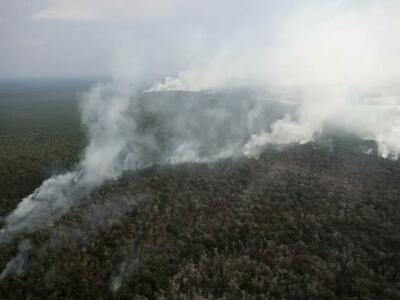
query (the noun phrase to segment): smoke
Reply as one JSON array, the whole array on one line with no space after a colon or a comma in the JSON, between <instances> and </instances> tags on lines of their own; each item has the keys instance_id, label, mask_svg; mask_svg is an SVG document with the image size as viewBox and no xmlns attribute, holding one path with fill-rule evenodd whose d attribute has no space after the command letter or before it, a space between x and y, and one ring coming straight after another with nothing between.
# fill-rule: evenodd
<instances>
[{"instance_id":1,"label":"smoke","mask_svg":"<svg viewBox=\"0 0 400 300\"><path fill-rule=\"evenodd\" d=\"M143 79L135 69L127 73L120 58L116 59L121 69L116 77L128 79L98 85L85 95L82 104L82 121L88 132L89 140L81 161L73 171L47 179L33 194L23 200L5 220L5 225L0 234L0 241L9 241L22 232L32 232L54 222L87 194L107 180L117 179L125 171L142 169L150 166L188 162L210 162L222 159L259 155L268 145L285 145L293 143L306 143L315 139L328 125L376 141L381 156L396 158L400 152L400 128L399 91L396 87L400 80L399 41L400 22L398 18L400 5L391 1L376 1L324 4L307 0L304 5L284 14L280 11L277 19L268 14L272 21L259 12L238 21L228 33L222 32L218 36L221 40L212 46L213 38L200 40L210 43L192 55L185 54L180 62L182 49L192 49L184 42L194 40L189 37L177 39L175 46L168 45L167 53L174 53L162 59L153 53L163 51L162 46L151 50L147 57L145 49L131 51L143 55L134 59L136 67L140 58L149 63ZM178 65L180 70L140 91L144 83L153 74L165 73L168 69L175 70ZM169 68L165 61L171 58L177 66ZM203 35L212 35L212 28L204 27ZM120 49L117 53L131 53ZM155 56L157 64L150 63Z\"/></svg>"},{"instance_id":2,"label":"smoke","mask_svg":"<svg viewBox=\"0 0 400 300\"><path fill-rule=\"evenodd\" d=\"M110 290L114 293L118 292L118 291L122 286L126 280L141 268L141 263L140 258L143 258L141 257L134 257L136 258L131 258L126 261L122 262L119 266L117 271L111 276L110 283Z\"/></svg>"},{"instance_id":3,"label":"smoke","mask_svg":"<svg viewBox=\"0 0 400 300\"><path fill-rule=\"evenodd\" d=\"M16 209L5 218L5 225L1 232L1 241L5 242L13 240L19 233L35 231L46 226L50 226L81 199L107 180L117 179L124 171L144 169L155 165L176 164L186 162L211 162L216 160L241 156L241 151L251 133L262 133L274 117L282 117L288 105L263 101L255 92L237 91L214 93L172 92L143 93L129 83L113 82L98 85L85 95L81 105L82 121L88 131L89 141L81 161L73 171L53 177L47 180L35 191L20 202Z\"/></svg>"},{"instance_id":4,"label":"smoke","mask_svg":"<svg viewBox=\"0 0 400 300\"><path fill-rule=\"evenodd\" d=\"M6 277L11 274L15 274L20 275L24 271L24 267L28 258L30 250L31 250L31 245L29 240L24 240L19 243L18 248L18 253L16 257L15 257L7 263L4 269L1 273L0 276L0 280L4 279Z\"/></svg>"},{"instance_id":5,"label":"smoke","mask_svg":"<svg viewBox=\"0 0 400 300\"><path fill-rule=\"evenodd\" d=\"M221 49L215 52L207 61L180 72L177 77L167 77L151 86L150 91L183 90L195 91L212 90L236 86L260 86L288 95L299 105L294 114L289 114L275 123L265 132L253 135L242 151L246 156L257 156L266 145L273 144L306 143L315 139L327 124L357 134L362 138L374 140L378 144L380 156L397 158L400 148L398 140L400 92L397 86L400 78L400 64L398 58L400 51L400 44L396 37L400 32L400 24L396 15L400 10L400 5L392 1L367 1L360 3L349 1L348 3L336 2L330 5L312 2L307 2L299 9L287 14L282 21L277 23L274 37L266 41L261 34L240 39L235 35L226 41ZM251 28L246 28L245 33L252 32Z\"/></svg>"}]
</instances>

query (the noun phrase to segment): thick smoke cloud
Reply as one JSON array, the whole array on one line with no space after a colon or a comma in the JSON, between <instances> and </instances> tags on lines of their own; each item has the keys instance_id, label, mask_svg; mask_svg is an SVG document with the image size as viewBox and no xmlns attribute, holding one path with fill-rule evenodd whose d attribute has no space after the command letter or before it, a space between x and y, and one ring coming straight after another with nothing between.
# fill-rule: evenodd
<instances>
[{"instance_id":1,"label":"thick smoke cloud","mask_svg":"<svg viewBox=\"0 0 400 300\"><path fill-rule=\"evenodd\" d=\"M220 35L217 45L208 44L191 56L185 55L179 60L182 48L189 49L186 42L191 38L179 38L175 46L167 48L170 53L176 52L172 59L180 68L180 72L173 72L166 78L151 84L141 91L150 74L166 73L168 64L163 64L163 59L156 60L163 72L145 71L142 77L135 68L130 72L125 69L132 66L128 61L118 72L116 81L94 87L84 98L82 104L82 120L88 131L89 142L81 161L73 171L48 179L31 195L24 199L6 219L0 237L1 241L10 241L20 232L34 231L55 221L80 199L107 180L118 178L124 171L141 169L155 165L172 164L187 162L210 162L221 159L259 155L268 145L285 145L293 143L306 143L316 138L329 125L355 134L365 139L376 140L381 156L396 158L400 152L399 96L400 62L398 58L400 47L398 40L400 26L397 16L400 11L400 6L392 1L379 2L371 1L350 5L324 5L315 1L308 1L303 6L285 14L280 13L281 19L271 22L258 13L256 19L242 19L227 35ZM151 70L159 67L145 59ZM205 28L203 34L211 33L213 28ZM118 66L124 65L119 57ZM130 53L126 50L117 52Z\"/></svg>"},{"instance_id":2,"label":"thick smoke cloud","mask_svg":"<svg viewBox=\"0 0 400 300\"><path fill-rule=\"evenodd\" d=\"M186 162L211 162L221 159L241 157L243 147L252 133L260 134L265 131L274 119L282 116L291 106L273 102L266 102L255 92L235 90L231 91L208 93L178 92L158 92L144 93L126 84L114 82L97 86L86 94L82 102L82 121L87 129L90 139L81 161L73 171L53 177L47 180L33 193L21 201L17 207L5 220L5 226L1 231L0 239L4 242L10 241L21 232L32 232L54 222L80 200L83 196L99 186L106 180L117 179L124 171L144 169L155 165L176 164Z\"/></svg>"},{"instance_id":3,"label":"thick smoke cloud","mask_svg":"<svg viewBox=\"0 0 400 300\"><path fill-rule=\"evenodd\" d=\"M288 95L299 107L295 114L289 115L273 124L269 130L259 135L255 134L245 147L244 151L246 155L257 155L264 145L271 144L305 143L314 139L327 123L333 124L341 129L355 133L363 138L375 140L378 144L380 154L385 157L397 158L400 148L400 144L397 140L399 116L399 95L400 66L398 58L400 54L400 44L396 38L400 32L400 24L396 15L400 10L400 4L390 1L366 1L362 3L327 5L310 2L291 14L289 13L280 23L276 24L275 39L270 44L261 36L241 38L239 45L237 36L227 40L222 48L215 52L206 62L180 72L177 77L167 77L152 86L150 91L173 90L189 90L194 91L224 88L235 86L261 86ZM246 32L253 32L248 27Z\"/></svg>"}]
</instances>

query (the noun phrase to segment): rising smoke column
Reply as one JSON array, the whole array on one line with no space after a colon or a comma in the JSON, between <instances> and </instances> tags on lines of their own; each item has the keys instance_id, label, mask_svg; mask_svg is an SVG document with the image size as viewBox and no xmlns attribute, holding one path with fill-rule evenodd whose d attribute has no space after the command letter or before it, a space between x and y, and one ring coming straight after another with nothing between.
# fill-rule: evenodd
<instances>
[{"instance_id":1,"label":"rising smoke column","mask_svg":"<svg viewBox=\"0 0 400 300\"><path fill-rule=\"evenodd\" d=\"M177 164L185 162L203 163L242 156L241 150L252 134L260 134L265 131L274 118L281 118L287 107L262 100L256 94L242 91L215 93L171 92L142 93L128 83L112 82L105 84L99 84L84 96L81 107L82 121L88 132L89 142L84 152L82 160L72 171L54 176L46 180L30 195L22 200L15 209L5 219L5 226L0 232L0 242L12 241L20 232L32 232L50 225L57 220L85 196L108 180L118 179L124 171L139 170L156 165Z\"/></svg>"},{"instance_id":2,"label":"rising smoke column","mask_svg":"<svg viewBox=\"0 0 400 300\"><path fill-rule=\"evenodd\" d=\"M0 232L0 241L5 242L12 240L19 232L32 232L53 222L61 216L83 196L102 184L105 180L119 176L123 170L123 167L118 159L124 152L127 142L125 136L134 125L129 119L124 117L124 113L128 106L130 94L126 93L124 89L119 89L111 84L99 84L89 93L85 95L82 106L82 120L87 129L90 140L89 145L85 148L84 158L73 171L51 177L45 181L30 195L25 198L18 204L17 208L6 217L4 227Z\"/></svg>"},{"instance_id":3,"label":"rising smoke column","mask_svg":"<svg viewBox=\"0 0 400 300\"><path fill-rule=\"evenodd\" d=\"M257 39L238 48L236 38L225 41L224 49L209 57L206 63L199 64L182 71L175 77L167 77L152 86L150 91L183 90L191 90L196 91L252 84L290 95L299 108L293 113L276 122L263 133L253 135L243 148L243 154L247 156L256 156L267 146L277 144L304 143L314 140L323 130L327 124L376 142L381 156L386 157L397 158L400 152L399 132L400 116L400 91L398 87L400 82L400 45L397 37L400 33L400 23L396 15L400 12L400 4L395 1L372 1L341 3L329 5L307 0L302 8L288 14L276 28L274 43L266 43L260 34Z\"/></svg>"}]
</instances>

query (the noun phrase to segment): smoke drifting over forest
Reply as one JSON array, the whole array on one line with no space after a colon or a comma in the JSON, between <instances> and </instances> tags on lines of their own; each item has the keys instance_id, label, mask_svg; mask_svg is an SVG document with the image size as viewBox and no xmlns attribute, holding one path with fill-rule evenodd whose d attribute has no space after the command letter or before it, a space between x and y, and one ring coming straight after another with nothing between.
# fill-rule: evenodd
<instances>
[{"instance_id":1,"label":"smoke drifting over forest","mask_svg":"<svg viewBox=\"0 0 400 300\"><path fill-rule=\"evenodd\" d=\"M0 238L1 243L13 240L18 233L34 231L55 221L82 198L107 180L118 178L124 171L141 169L155 165L174 164L185 162L210 162L228 158L257 157L266 147L310 142L319 136L327 126L355 134L364 139L373 140L377 143L379 154L384 157L397 159L400 151L400 92L396 86L400 80L399 42L400 26L398 18L400 7L395 1L367 1L363 4L325 6L317 1L309 1L307 5L282 14L281 18L272 22L259 13L250 21L243 20L227 34L220 34L218 43L213 44L211 39L213 28L203 28L177 33L180 37L175 46L168 45L168 54L180 69L148 84L150 77L172 70L161 56L162 46L151 50L157 63L153 63L144 49L137 50L135 45L125 45L115 51L115 79L111 82L97 85L84 95L81 104L82 122L87 130L89 143L84 151L81 162L72 171L49 178L33 193L21 201L17 208L6 217ZM230 9L218 6L218 12L223 14ZM200 46L190 55L181 53L196 47ZM126 58L131 48L133 58ZM195 33L201 38L195 43ZM254 10L259 6L251 2Z\"/></svg>"}]
</instances>

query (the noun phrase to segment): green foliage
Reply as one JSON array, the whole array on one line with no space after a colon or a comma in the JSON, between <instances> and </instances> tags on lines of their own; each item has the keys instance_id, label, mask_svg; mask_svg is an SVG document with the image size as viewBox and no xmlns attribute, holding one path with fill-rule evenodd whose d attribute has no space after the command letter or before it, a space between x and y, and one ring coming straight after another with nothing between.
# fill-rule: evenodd
<instances>
[{"instance_id":1,"label":"green foliage","mask_svg":"<svg viewBox=\"0 0 400 300\"><path fill-rule=\"evenodd\" d=\"M85 198L79 206L74 208L50 228L24 237L32 240L33 248L22 275L12 274L0 281L0 299L328 299L400 299L400 204L399 197L400 163L358 153L352 149L354 142L338 141L340 152L310 144L266 151L258 160L225 161L211 165L191 164L151 169L127 174L119 181L111 181ZM56 101L39 97L33 102L19 100L12 103L2 103L0 134L2 143L0 159L1 212L5 213L11 210L20 198L31 192L49 173L70 167L77 161L84 142L75 102L64 96ZM18 244L0 245L0 268L16 255Z\"/></svg>"},{"instance_id":2,"label":"green foliage","mask_svg":"<svg viewBox=\"0 0 400 300\"><path fill-rule=\"evenodd\" d=\"M39 90L26 92L20 91L0 96L0 187L1 192L0 197L2 204L0 211L1 216L12 209L21 198L31 193L44 179L69 168L77 162L84 145L84 135L80 123L78 107L78 92L55 91Z\"/></svg>"}]
</instances>

